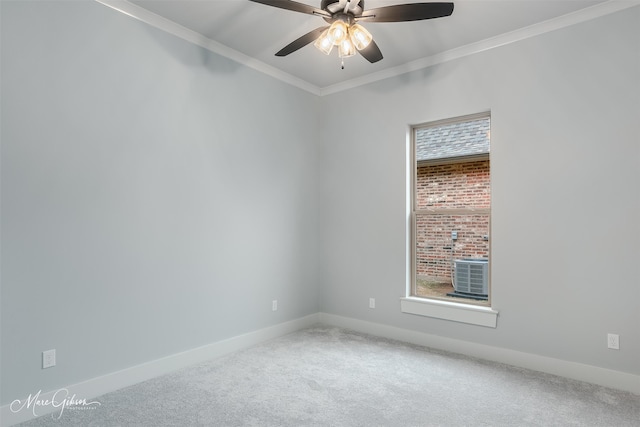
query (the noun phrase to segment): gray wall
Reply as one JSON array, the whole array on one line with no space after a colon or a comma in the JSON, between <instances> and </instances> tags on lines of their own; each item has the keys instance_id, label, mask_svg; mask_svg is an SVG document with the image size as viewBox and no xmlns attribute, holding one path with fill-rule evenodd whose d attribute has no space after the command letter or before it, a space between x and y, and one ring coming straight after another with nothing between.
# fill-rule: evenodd
<instances>
[{"instance_id":1,"label":"gray wall","mask_svg":"<svg viewBox=\"0 0 640 427\"><path fill-rule=\"evenodd\" d=\"M346 105L359 112L355 126L341 119L345 111L329 108L322 139L322 270L321 307L325 312L438 335L608 368L635 374L640 374L640 282L638 274L640 227L640 141L637 127L640 116L640 8L634 8L502 47L323 98L324 105ZM496 330L401 313L399 299L406 291L406 138L408 125L489 110L492 114L492 305L501 312ZM606 332L620 333L620 352L606 349ZM368 309L368 297L376 297L376 310Z\"/></svg>"},{"instance_id":2,"label":"gray wall","mask_svg":"<svg viewBox=\"0 0 640 427\"><path fill-rule=\"evenodd\" d=\"M640 354L637 265L640 209L640 146L635 125L640 114L639 8L320 99L171 36L93 2L2 2L2 307L2 405L40 389L46 391L322 310L329 313L639 374ZM496 330L399 313L399 298L404 295L406 256L406 132L409 124L492 110L492 280L494 305L501 312ZM41 350L57 348L59 361L56 369L39 370ZM343 120L343 110L319 109L334 103L361 109L354 127ZM606 350L606 332L620 333L621 351ZM368 310L368 297L376 297L377 309ZM279 312L271 312L271 299L280 300Z\"/></svg>"},{"instance_id":3,"label":"gray wall","mask_svg":"<svg viewBox=\"0 0 640 427\"><path fill-rule=\"evenodd\" d=\"M190 44L94 2L2 2L2 315L2 405L32 393L50 390L302 316L318 312L317 175L317 97ZM58 364L54 369L40 370L42 350L57 348ZM279 299L279 311L271 312L271 299Z\"/></svg>"}]
</instances>

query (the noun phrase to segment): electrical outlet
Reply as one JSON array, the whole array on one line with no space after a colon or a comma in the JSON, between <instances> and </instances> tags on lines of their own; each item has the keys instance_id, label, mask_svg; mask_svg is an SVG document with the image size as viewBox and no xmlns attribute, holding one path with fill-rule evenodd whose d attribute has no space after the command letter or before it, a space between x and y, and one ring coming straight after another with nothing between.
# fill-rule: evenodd
<instances>
[{"instance_id":1,"label":"electrical outlet","mask_svg":"<svg viewBox=\"0 0 640 427\"><path fill-rule=\"evenodd\" d=\"M272 311L277 311L278 307L278 302L277 300L273 300L272 303Z\"/></svg>"},{"instance_id":2,"label":"electrical outlet","mask_svg":"<svg viewBox=\"0 0 640 427\"><path fill-rule=\"evenodd\" d=\"M609 333L607 337L608 339L608 348L611 349L619 350L619 335L617 334L613 334Z\"/></svg>"},{"instance_id":3,"label":"electrical outlet","mask_svg":"<svg viewBox=\"0 0 640 427\"><path fill-rule=\"evenodd\" d=\"M374 309L375 307L375 298L370 298L369 301L369 308Z\"/></svg>"},{"instance_id":4,"label":"electrical outlet","mask_svg":"<svg viewBox=\"0 0 640 427\"><path fill-rule=\"evenodd\" d=\"M44 351L42 354L42 369L44 369L52 367L56 365L56 352L55 348L50 350Z\"/></svg>"}]
</instances>

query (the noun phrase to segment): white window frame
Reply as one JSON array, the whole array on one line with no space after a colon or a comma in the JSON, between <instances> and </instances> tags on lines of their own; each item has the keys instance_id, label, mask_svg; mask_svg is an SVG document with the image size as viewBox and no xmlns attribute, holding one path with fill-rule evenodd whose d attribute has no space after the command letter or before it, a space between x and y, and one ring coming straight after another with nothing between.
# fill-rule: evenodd
<instances>
[{"instance_id":1,"label":"white window frame","mask_svg":"<svg viewBox=\"0 0 640 427\"><path fill-rule=\"evenodd\" d=\"M497 319L499 312L490 306L481 306L446 300L414 296L414 292L416 281L416 211L415 206L417 192L416 188L417 174L416 145L416 130L420 128L450 124L482 118L492 118L489 112L475 114L410 126L408 131L407 146L407 269L406 297L401 298L401 311L404 313L494 328L497 328ZM489 266L489 305L492 301L491 276L491 260Z\"/></svg>"}]
</instances>

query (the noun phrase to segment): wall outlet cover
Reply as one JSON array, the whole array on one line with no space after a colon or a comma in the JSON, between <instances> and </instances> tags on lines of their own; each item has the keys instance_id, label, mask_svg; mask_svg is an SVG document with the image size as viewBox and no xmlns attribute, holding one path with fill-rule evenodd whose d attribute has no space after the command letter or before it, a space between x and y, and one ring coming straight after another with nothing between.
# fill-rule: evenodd
<instances>
[{"instance_id":1,"label":"wall outlet cover","mask_svg":"<svg viewBox=\"0 0 640 427\"><path fill-rule=\"evenodd\" d=\"M619 350L619 335L617 334L613 334L609 333L607 337L608 339L608 348L611 349Z\"/></svg>"},{"instance_id":2,"label":"wall outlet cover","mask_svg":"<svg viewBox=\"0 0 640 427\"><path fill-rule=\"evenodd\" d=\"M50 350L44 351L42 354L42 369L44 369L52 367L56 365L56 352L55 348Z\"/></svg>"}]
</instances>

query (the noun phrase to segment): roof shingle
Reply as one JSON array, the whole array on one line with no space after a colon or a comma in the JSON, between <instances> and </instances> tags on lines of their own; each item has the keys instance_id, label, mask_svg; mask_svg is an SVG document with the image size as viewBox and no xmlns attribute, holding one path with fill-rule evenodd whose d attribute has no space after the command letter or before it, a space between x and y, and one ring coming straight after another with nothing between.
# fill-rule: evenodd
<instances>
[{"instance_id":1,"label":"roof shingle","mask_svg":"<svg viewBox=\"0 0 640 427\"><path fill-rule=\"evenodd\" d=\"M418 129L416 132L416 149L417 161L431 160L490 153L490 138L489 134L490 126L490 120L488 117L467 121L441 125Z\"/></svg>"}]
</instances>

